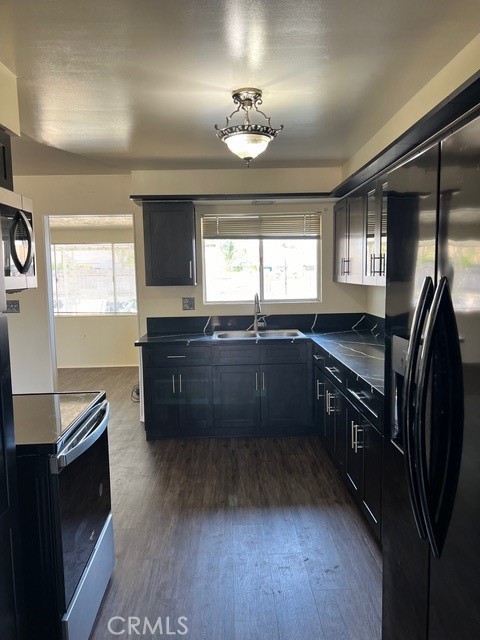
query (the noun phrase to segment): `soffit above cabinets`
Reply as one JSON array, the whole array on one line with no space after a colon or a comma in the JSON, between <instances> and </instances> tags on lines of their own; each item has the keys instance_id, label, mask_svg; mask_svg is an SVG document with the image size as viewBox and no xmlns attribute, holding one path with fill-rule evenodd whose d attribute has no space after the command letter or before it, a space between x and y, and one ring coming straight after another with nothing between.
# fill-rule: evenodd
<instances>
[{"instance_id":1,"label":"soffit above cabinets","mask_svg":"<svg viewBox=\"0 0 480 640\"><path fill-rule=\"evenodd\" d=\"M315 0L209 0L120 0L100 2L96 0L43 2L36 0L2 0L0 11L0 60L18 76L22 138L12 142L15 175L123 172L138 169L244 168L242 164L215 135L213 127L232 111L231 91L240 86L258 86L264 91L264 108L275 126L285 123L285 129L253 165L260 168L338 165L345 160L463 48L478 32L480 5L477 0L403 0L376 0L331 2Z\"/></svg>"}]
</instances>

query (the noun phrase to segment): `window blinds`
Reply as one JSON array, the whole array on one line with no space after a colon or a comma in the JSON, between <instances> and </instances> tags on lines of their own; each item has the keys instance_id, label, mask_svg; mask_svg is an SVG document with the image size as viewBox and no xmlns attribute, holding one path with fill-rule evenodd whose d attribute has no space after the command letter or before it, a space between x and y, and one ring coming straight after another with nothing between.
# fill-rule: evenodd
<instances>
[{"instance_id":1,"label":"window blinds","mask_svg":"<svg viewBox=\"0 0 480 640\"><path fill-rule=\"evenodd\" d=\"M320 213L311 213L307 214L291 214L249 215L239 216L235 215L225 216L202 215L202 238L207 239L219 238L224 239L247 238L256 239L295 238L321 238L321 220Z\"/></svg>"}]
</instances>

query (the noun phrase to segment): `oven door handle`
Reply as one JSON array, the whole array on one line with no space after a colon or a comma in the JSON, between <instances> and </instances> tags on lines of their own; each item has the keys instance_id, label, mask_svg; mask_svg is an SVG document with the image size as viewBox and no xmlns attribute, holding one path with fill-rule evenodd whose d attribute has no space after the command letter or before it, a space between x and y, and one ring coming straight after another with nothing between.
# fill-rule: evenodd
<instances>
[{"instance_id":1,"label":"oven door handle","mask_svg":"<svg viewBox=\"0 0 480 640\"><path fill-rule=\"evenodd\" d=\"M109 420L110 410L110 406L108 401L104 401L95 411L89 420L89 424L94 423L90 429L86 428L86 431L77 444L70 449L68 446L56 456L52 456L51 463L51 473L57 474L79 457L100 438L107 428ZM102 412L104 414L99 423L97 418Z\"/></svg>"}]
</instances>

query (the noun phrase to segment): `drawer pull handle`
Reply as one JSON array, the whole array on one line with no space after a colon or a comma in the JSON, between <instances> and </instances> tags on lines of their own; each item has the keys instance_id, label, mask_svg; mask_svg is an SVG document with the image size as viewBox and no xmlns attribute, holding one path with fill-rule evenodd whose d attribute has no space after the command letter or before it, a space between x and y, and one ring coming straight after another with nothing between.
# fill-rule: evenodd
<instances>
[{"instance_id":1,"label":"drawer pull handle","mask_svg":"<svg viewBox=\"0 0 480 640\"><path fill-rule=\"evenodd\" d=\"M313 356L315 360L320 361L318 360L323 360L323 356L318 355L314 354Z\"/></svg>"},{"instance_id":2,"label":"drawer pull handle","mask_svg":"<svg viewBox=\"0 0 480 640\"><path fill-rule=\"evenodd\" d=\"M378 414L367 404L364 397L363 397L358 393L347 387L348 392L359 402L365 407L377 418L378 418Z\"/></svg>"},{"instance_id":3,"label":"drawer pull handle","mask_svg":"<svg viewBox=\"0 0 480 640\"><path fill-rule=\"evenodd\" d=\"M172 391L174 395L176 393L175 384L175 377L173 373L172 376Z\"/></svg>"},{"instance_id":4,"label":"drawer pull handle","mask_svg":"<svg viewBox=\"0 0 480 640\"><path fill-rule=\"evenodd\" d=\"M334 367L325 367L325 368L338 382L343 383L343 380L335 374L338 373L338 369Z\"/></svg>"},{"instance_id":5,"label":"drawer pull handle","mask_svg":"<svg viewBox=\"0 0 480 640\"><path fill-rule=\"evenodd\" d=\"M186 355L167 355L167 359L173 359L186 358Z\"/></svg>"}]
</instances>

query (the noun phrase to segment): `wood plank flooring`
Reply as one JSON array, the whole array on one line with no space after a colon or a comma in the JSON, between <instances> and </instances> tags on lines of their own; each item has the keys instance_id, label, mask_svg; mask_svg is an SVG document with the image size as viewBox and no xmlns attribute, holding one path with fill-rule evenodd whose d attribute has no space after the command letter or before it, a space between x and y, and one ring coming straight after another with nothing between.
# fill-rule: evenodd
<instances>
[{"instance_id":1,"label":"wood plank flooring","mask_svg":"<svg viewBox=\"0 0 480 640\"><path fill-rule=\"evenodd\" d=\"M155 632L143 628L145 617L152 626L161 617L163 636L169 631L184 630L177 621L180 616L186 617L187 640L381 640L381 557L378 547L317 438L257 438L177 439L146 443L137 405L131 402L130 393L139 376L135 368L60 370L59 387L64 390L106 389L111 406L110 444L113 512L116 541L116 568L90 640L110 640L115 637L163 637L158 626ZM128 634L127 624L118 619L109 625L110 618L139 618L141 623Z\"/></svg>"}]
</instances>

